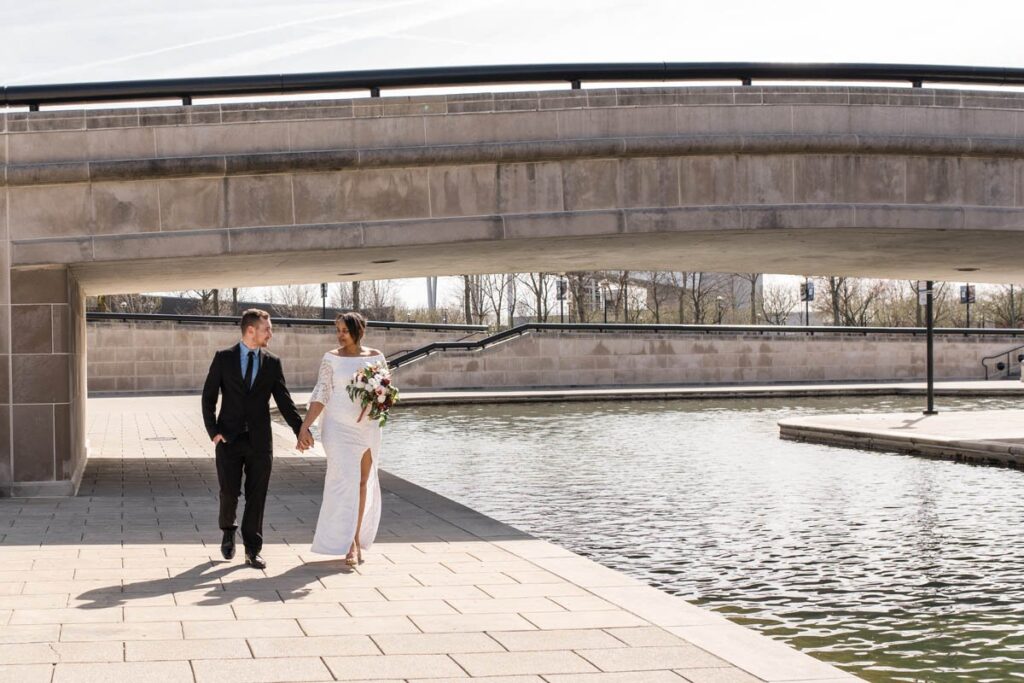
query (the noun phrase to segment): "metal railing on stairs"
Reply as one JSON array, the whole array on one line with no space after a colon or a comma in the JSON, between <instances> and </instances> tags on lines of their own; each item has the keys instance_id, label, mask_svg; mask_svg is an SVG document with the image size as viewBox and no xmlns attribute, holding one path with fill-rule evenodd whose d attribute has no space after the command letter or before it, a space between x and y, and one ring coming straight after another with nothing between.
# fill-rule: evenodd
<instances>
[{"instance_id":1,"label":"metal railing on stairs","mask_svg":"<svg viewBox=\"0 0 1024 683\"><path fill-rule=\"evenodd\" d=\"M1024 360L1024 344L984 358L981 361L984 368L986 380L1007 378L1020 377Z\"/></svg>"}]
</instances>

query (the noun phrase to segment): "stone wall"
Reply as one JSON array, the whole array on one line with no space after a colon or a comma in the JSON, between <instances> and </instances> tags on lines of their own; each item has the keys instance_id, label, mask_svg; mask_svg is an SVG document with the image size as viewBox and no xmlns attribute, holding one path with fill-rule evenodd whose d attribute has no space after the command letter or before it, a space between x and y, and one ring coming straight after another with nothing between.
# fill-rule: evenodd
<instances>
[{"instance_id":1,"label":"stone wall","mask_svg":"<svg viewBox=\"0 0 1024 683\"><path fill-rule=\"evenodd\" d=\"M665 332L584 332L544 330L536 332L478 351L450 351L435 353L396 370L397 384L406 389L423 389L572 386L920 380L925 379L925 335L849 332L807 334L803 332L729 333ZM935 367L937 379L984 379L981 358L1024 343L1022 336L948 334L936 334Z\"/></svg>"},{"instance_id":2,"label":"stone wall","mask_svg":"<svg viewBox=\"0 0 1024 683\"><path fill-rule=\"evenodd\" d=\"M225 323L185 323L165 321L90 321L87 325L87 345L88 390L90 395L117 393L182 392L201 390L214 353L239 341L239 331L236 325ZM271 351L282 358L288 384L293 390L313 387L323 352L338 345L333 326L307 325L285 325L279 322L274 324L274 333L270 346ZM410 329L372 326L367 329L365 344L389 355L405 350L411 350L435 341L462 339L470 332L456 329L430 328Z\"/></svg>"}]
</instances>

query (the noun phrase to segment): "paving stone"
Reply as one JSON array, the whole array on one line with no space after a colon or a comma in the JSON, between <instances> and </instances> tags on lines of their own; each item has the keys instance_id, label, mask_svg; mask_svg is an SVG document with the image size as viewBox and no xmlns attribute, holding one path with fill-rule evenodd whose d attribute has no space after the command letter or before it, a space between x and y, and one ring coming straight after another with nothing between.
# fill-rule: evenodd
<instances>
[{"instance_id":1,"label":"paving stone","mask_svg":"<svg viewBox=\"0 0 1024 683\"><path fill-rule=\"evenodd\" d=\"M489 596L478 588L471 585L452 585L449 586L386 587L376 590L390 601L413 600L439 600L485 598Z\"/></svg>"},{"instance_id":2,"label":"paving stone","mask_svg":"<svg viewBox=\"0 0 1024 683\"><path fill-rule=\"evenodd\" d=\"M595 611L615 609L617 606L601 598L591 595L584 595L580 596L553 596L549 599L566 610L575 611Z\"/></svg>"},{"instance_id":3,"label":"paving stone","mask_svg":"<svg viewBox=\"0 0 1024 683\"><path fill-rule=\"evenodd\" d=\"M299 602L308 604L315 603L337 603L381 601L386 599L385 595L390 595L390 591L407 590L415 590L415 588L383 588L379 589L371 588L320 588L307 591L300 591L284 593L280 596L284 602ZM398 597L388 599L404 599Z\"/></svg>"},{"instance_id":4,"label":"paving stone","mask_svg":"<svg viewBox=\"0 0 1024 683\"><path fill-rule=\"evenodd\" d=\"M147 622L130 624L123 623L115 624L70 624L62 626L59 639L63 642L93 642L113 640L125 641L142 640L161 640L180 639L182 635L182 625L177 622Z\"/></svg>"},{"instance_id":5,"label":"paving stone","mask_svg":"<svg viewBox=\"0 0 1024 683\"><path fill-rule=\"evenodd\" d=\"M52 665L48 664L14 665L8 665L0 664L0 680L21 683L50 683L54 672Z\"/></svg>"},{"instance_id":6,"label":"paving stone","mask_svg":"<svg viewBox=\"0 0 1024 683\"><path fill-rule=\"evenodd\" d=\"M505 632L493 631L488 634L510 651L575 650L595 648L611 648L622 647L621 641L598 629L580 629L576 630L516 631Z\"/></svg>"},{"instance_id":7,"label":"paving stone","mask_svg":"<svg viewBox=\"0 0 1024 683\"><path fill-rule=\"evenodd\" d=\"M305 604L296 602L290 603L241 605L233 607L237 619L242 620L256 619L311 618L343 617L349 615L341 605L328 603Z\"/></svg>"},{"instance_id":8,"label":"paving stone","mask_svg":"<svg viewBox=\"0 0 1024 683\"><path fill-rule=\"evenodd\" d=\"M211 639L222 638L228 635L234 638L302 636L302 632L297 621L293 619L277 619L271 620L202 621L186 622L182 624L185 639Z\"/></svg>"},{"instance_id":9,"label":"paving stone","mask_svg":"<svg viewBox=\"0 0 1024 683\"><path fill-rule=\"evenodd\" d=\"M380 651L368 635L346 635L344 636L307 636L295 638L250 638L249 643L253 656L259 658L271 658L309 656L327 656L372 655L380 654Z\"/></svg>"},{"instance_id":10,"label":"paving stone","mask_svg":"<svg viewBox=\"0 0 1024 683\"><path fill-rule=\"evenodd\" d=\"M521 615L541 629L568 629L607 628L637 626L645 626L649 623L630 613L619 610L607 610L588 612L547 612L525 613Z\"/></svg>"},{"instance_id":11,"label":"paving stone","mask_svg":"<svg viewBox=\"0 0 1024 683\"><path fill-rule=\"evenodd\" d=\"M137 683L142 680L148 683L193 683L192 669L187 661L175 662L134 662L83 664L57 664L53 671L52 683Z\"/></svg>"},{"instance_id":12,"label":"paving stone","mask_svg":"<svg viewBox=\"0 0 1024 683\"><path fill-rule=\"evenodd\" d=\"M602 673L553 675L545 676L545 680L549 683L682 683L686 680L674 672L667 670L660 671L627 672L619 673Z\"/></svg>"},{"instance_id":13,"label":"paving stone","mask_svg":"<svg viewBox=\"0 0 1024 683\"><path fill-rule=\"evenodd\" d=\"M176 606L141 607L129 606L124 607L124 621L128 623L178 621L211 621L232 619L235 615L230 606Z\"/></svg>"},{"instance_id":14,"label":"paving stone","mask_svg":"<svg viewBox=\"0 0 1024 683\"><path fill-rule=\"evenodd\" d=\"M61 624L38 624L36 625L8 625L0 630L0 643L6 644L15 643L50 643L55 642L60 638Z\"/></svg>"},{"instance_id":15,"label":"paving stone","mask_svg":"<svg viewBox=\"0 0 1024 683\"><path fill-rule=\"evenodd\" d=\"M324 635L371 635L385 633L414 633L419 631L416 626L409 618L402 616L385 616L383 617L354 617L315 619L303 619L299 620L303 631L309 636Z\"/></svg>"},{"instance_id":16,"label":"paving stone","mask_svg":"<svg viewBox=\"0 0 1024 683\"><path fill-rule=\"evenodd\" d=\"M443 600L391 600L382 602L358 602L344 605L350 614L355 617L372 616L389 616L398 615L402 616L421 615L456 614L456 610Z\"/></svg>"},{"instance_id":17,"label":"paving stone","mask_svg":"<svg viewBox=\"0 0 1024 683\"><path fill-rule=\"evenodd\" d=\"M120 662L124 660L123 644L119 642L91 643L29 643L0 645L0 664L23 664L69 662Z\"/></svg>"},{"instance_id":18,"label":"paving stone","mask_svg":"<svg viewBox=\"0 0 1024 683\"><path fill-rule=\"evenodd\" d=\"M466 674L450 657L443 655L390 655L385 656L325 657L324 661L338 680L353 680L397 678L413 678L462 677Z\"/></svg>"},{"instance_id":19,"label":"paving stone","mask_svg":"<svg viewBox=\"0 0 1024 683\"><path fill-rule=\"evenodd\" d=\"M659 627L638 627L634 628L611 628L605 629L606 632L630 646L636 647L653 646L673 646L682 644L686 642L677 636Z\"/></svg>"},{"instance_id":20,"label":"paving stone","mask_svg":"<svg viewBox=\"0 0 1024 683\"><path fill-rule=\"evenodd\" d=\"M760 679L737 668L729 667L727 668L709 668L685 669L675 672L691 683L762 683Z\"/></svg>"},{"instance_id":21,"label":"paving stone","mask_svg":"<svg viewBox=\"0 0 1024 683\"><path fill-rule=\"evenodd\" d=\"M585 590L573 584L564 582L559 583L517 584L480 585L476 587L495 598L555 597L560 596L585 596L589 595Z\"/></svg>"},{"instance_id":22,"label":"paving stone","mask_svg":"<svg viewBox=\"0 0 1024 683\"><path fill-rule=\"evenodd\" d=\"M515 598L499 599L495 598L475 599L452 599L447 601L460 612L468 614L541 612L545 611L558 612L565 611L562 607L543 597L534 598Z\"/></svg>"},{"instance_id":23,"label":"paving stone","mask_svg":"<svg viewBox=\"0 0 1024 683\"><path fill-rule=\"evenodd\" d=\"M373 640L384 654L439 654L489 652L503 652L502 645L484 633L416 633L414 634L380 634L373 636Z\"/></svg>"},{"instance_id":24,"label":"paving stone","mask_svg":"<svg viewBox=\"0 0 1024 683\"><path fill-rule=\"evenodd\" d=\"M598 669L575 653L570 651L550 651L548 652L527 652L468 654L453 654L452 656L471 676L478 677L506 674L534 674L543 675L565 673L594 672Z\"/></svg>"},{"instance_id":25,"label":"paving stone","mask_svg":"<svg viewBox=\"0 0 1024 683\"><path fill-rule=\"evenodd\" d=\"M538 628L517 614L496 614L460 615L435 615L413 616L409 617L421 631L428 633L457 632L474 632L516 630L534 630Z\"/></svg>"},{"instance_id":26,"label":"paving stone","mask_svg":"<svg viewBox=\"0 0 1024 683\"><path fill-rule=\"evenodd\" d=\"M426 574L419 573L411 575L415 580L414 584L408 585L425 586L444 586L498 584L514 584L516 580L509 576L498 573L466 573L462 574L450 573L434 573Z\"/></svg>"},{"instance_id":27,"label":"paving stone","mask_svg":"<svg viewBox=\"0 0 1024 683\"><path fill-rule=\"evenodd\" d=\"M219 659L251 659L252 655L244 639L226 637L221 639L195 640L131 641L125 643L124 655L125 661L161 661ZM225 632L225 636L233 635Z\"/></svg>"},{"instance_id":28,"label":"paving stone","mask_svg":"<svg viewBox=\"0 0 1024 683\"><path fill-rule=\"evenodd\" d=\"M70 624L93 623L114 623L123 621L122 608L104 608L98 609L64 608L62 609L33 609L15 610L10 620L10 624L38 624L51 623Z\"/></svg>"},{"instance_id":29,"label":"paving stone","mask_svg":"<svg viewBox=\"0 0 1024 683\"><path fill-rule=\"evenodd\" d=\"M221 661L207 660L191 662L195 673L195 683L224 683L228 681L232 683L296 683L310 681L330 681L334 680L330 672L321 659L313 657L292 657L276 659L242 660Z\"/></svg>"},{"instance_id":30,"label":"paving stone","mask_svg":"<svg viewBox=\"0 0 1024 683\"><path fill-rule=\"evenodd\" d=\"M524 675L522 676L498 676L486 678L486 683L546 683L543 677L531 675ZM407 679L407 683L466 683L467 680L472 680L465 677L459 678L413 678ZM378 683L387 683L385 682L375 682Z\"/></svg>"},{"instance_id":31,"label":"paving stone","mask_svg":"<svg viewBox=\"0 0 1024 683\"><path fill-rule=\"evenodd\" d=\"M699 648L689 645L659 647L630 647L599 649L578 649L578 654L592 663L602 671L634 671L678 668L719 667L727 666L726 662Z\"/></svg>"}]
</instances>

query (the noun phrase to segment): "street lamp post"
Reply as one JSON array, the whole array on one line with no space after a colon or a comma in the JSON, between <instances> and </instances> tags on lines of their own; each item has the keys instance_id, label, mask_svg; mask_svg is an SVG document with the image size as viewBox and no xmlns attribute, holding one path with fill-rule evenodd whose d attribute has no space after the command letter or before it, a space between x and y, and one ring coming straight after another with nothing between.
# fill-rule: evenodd
<instances>
[{"instance_id":1,"label":"street lamp post","mask_svg":"<svg viewBox=\"0 0 1024 683\"><path fill-rule=\"evenodd\" d=\"M326 308L326 302L328 287L328 283L321 283L320 288L321 288L322 306L322 319L327 319Z\"/></svg>"},{"instance_id":2,"label":"street lamp post","mask_svg":"<svg viewBox=\"0 0 1024 683\"><path fill-rule=\"evenodd\" d=\"M723 296L716 296L717 321L717 325L721 325L723 316Z\"/></svg>"},{"instance_id":3,"label":"street lamp post","mask_svg":"<svg viewBox=\"0 0 1024 683\"><path fill-rule=\"evenodd\" d=\"M927 327L926 352L927 394L927 405L924 415L936 415L934 407L934 338L933 281L926 281L924 290L926 323Z\"/></svg>"},{"instance_id":4,"label":"street lamp post","mask_svg":"<svg viewBox=\"0 0 1024 683\"><path fill-rule=\"evenodd\" d=\"M607 279L603 279L598 283L602 293L603 313L604 323L608 323L608 308L609 288L609 283Z\"/></svg>"}]
</instances>

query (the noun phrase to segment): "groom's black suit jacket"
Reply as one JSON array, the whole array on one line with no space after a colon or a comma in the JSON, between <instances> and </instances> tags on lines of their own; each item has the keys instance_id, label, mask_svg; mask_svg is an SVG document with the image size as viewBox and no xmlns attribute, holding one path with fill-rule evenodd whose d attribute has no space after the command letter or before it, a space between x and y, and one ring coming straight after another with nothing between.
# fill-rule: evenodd
<instances>
[{"instance_id":1,"label":"groom's black suit jacket","mask_svg":"<svg viewBox=\"0 0 1024 683\"><path fill-rule=\"evenodd\" d=\"M281 414L297 435L300 430L302 420L287 388L280 359L264 349L259 350L259 370L250 390L246 390L241 372L240 349L238 343L233 347L216 352L207 377L202 394L202 410L205 425L211 439L220 433L229 443L248 430L250 443L256 451L272 452L272 437L269 399L272 394ZM220 414L215 416L218 394L222 395Z\"/></svg>"}]
</instances>

